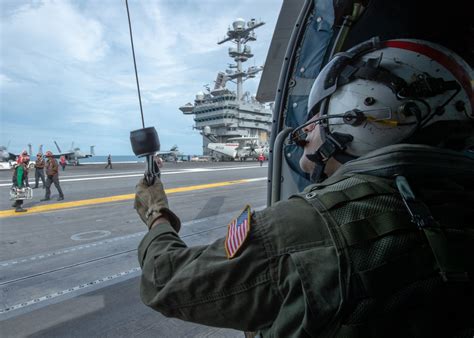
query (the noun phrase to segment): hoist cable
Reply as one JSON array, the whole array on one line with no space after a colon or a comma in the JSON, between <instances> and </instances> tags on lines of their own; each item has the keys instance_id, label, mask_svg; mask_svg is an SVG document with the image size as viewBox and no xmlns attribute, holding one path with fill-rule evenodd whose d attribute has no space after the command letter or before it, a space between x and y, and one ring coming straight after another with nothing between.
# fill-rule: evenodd
<instances>
[{"instance_id":1,"label":"hoist cable","mask_svg":"<svg viewBox=\"0 0 474 338\"><path fill-rule=\"evenodd\" d=\"M133 58L136 80L138 95L141 114L142 123L142 127L145 128L144 117L141 98L139 82L137 69L136 60L135 56L133 39L131 23L129 10L128 1L129 0L125 0L126 7L127 11L129 27L131 45Z\"/></svg>"}]
</instances>

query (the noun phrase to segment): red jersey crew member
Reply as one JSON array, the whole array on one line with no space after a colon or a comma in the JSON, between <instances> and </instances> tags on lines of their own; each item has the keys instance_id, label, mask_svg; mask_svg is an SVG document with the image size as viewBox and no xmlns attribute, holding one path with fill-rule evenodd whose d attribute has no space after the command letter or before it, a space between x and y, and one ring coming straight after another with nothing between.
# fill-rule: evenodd
<instances>
[{"instance_id":1,"label":"red jersey crew member","mask_svg":"<svg viewBox=\"0 0 474 338\"><path fill-rule=\"evenodd\" d=\"M54 157L52 151L48 151L44 154L47 158L46 167L45 165L47 178L46 181L46 192L45 197L40 201L45 201L50 200L51 192L50 186L53 182L59 193L58 201L62 200L64 199L64 195L60 186L59 181L59 176L58 163Z\"/></svg>"}]
</instances>

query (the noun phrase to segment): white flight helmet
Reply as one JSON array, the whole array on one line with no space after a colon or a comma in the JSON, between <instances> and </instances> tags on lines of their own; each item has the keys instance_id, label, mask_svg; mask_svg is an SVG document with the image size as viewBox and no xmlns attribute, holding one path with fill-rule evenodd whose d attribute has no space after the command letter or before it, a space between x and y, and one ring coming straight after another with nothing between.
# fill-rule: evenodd
<instances>
[{"instance_id":1,"label":"white flight helmet","mask_svg":"<svg viewBox=\"0 0 474 338\"><path fill-rule=\"evenodd\" d=\"M308 119L318 113L323 144L316 154L320 160L314 162L324 162L330 157L334 157L343 163L352 158L358 157L376 149L393 144L404 142L416 132L436 122L444 120L474 120L473 70L463 59L451 51L439 45L419 40L400 39L381 42L376 37L354 47L346 52L337 54L321 71L312 87L308 102Z\"/></svg>"}]
</instances>

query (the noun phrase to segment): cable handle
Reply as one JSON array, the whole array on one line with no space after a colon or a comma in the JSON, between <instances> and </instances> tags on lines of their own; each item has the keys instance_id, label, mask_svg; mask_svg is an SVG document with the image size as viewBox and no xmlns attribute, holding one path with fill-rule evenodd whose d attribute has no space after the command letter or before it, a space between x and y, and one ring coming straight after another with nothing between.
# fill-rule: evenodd
<instances>
[{"instance_id":1,"label":"cable handle","mask_svg":"<svg viewBox=\"0 0 474 338\"><path fill-rule=\"evenodd\" d=\"M154 184L156 180L156 178L160 178L161 177L161 173L159 168L155 160L155 159L154 155L148 155L146 158L146 170L144 176L144 178L148 186L150 186Z\"/></svg>"}]
</instances>

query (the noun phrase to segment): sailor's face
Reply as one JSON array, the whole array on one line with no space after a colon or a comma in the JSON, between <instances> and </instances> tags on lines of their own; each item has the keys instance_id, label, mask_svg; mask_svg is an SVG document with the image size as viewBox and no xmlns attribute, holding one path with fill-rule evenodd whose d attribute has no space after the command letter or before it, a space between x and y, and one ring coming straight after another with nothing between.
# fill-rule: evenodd
<instances>
[{"instance_id":1,"label":"sailor's face","mask_svg":"<svg viewBox=\"0 0 474 338\"><path fill-rule=\"evenodd\" d=\"M306 155L311 155L321 146L322 142L319 125L315 122L305 127L302 131L306 133L306 144L304 147L304 151L299 163L302 170L307 173L311 174L315 167L315 163L309 160ZM307 122L315 120L319 117L319 113L312 118Z\"/></svg>"}]
</instances>

